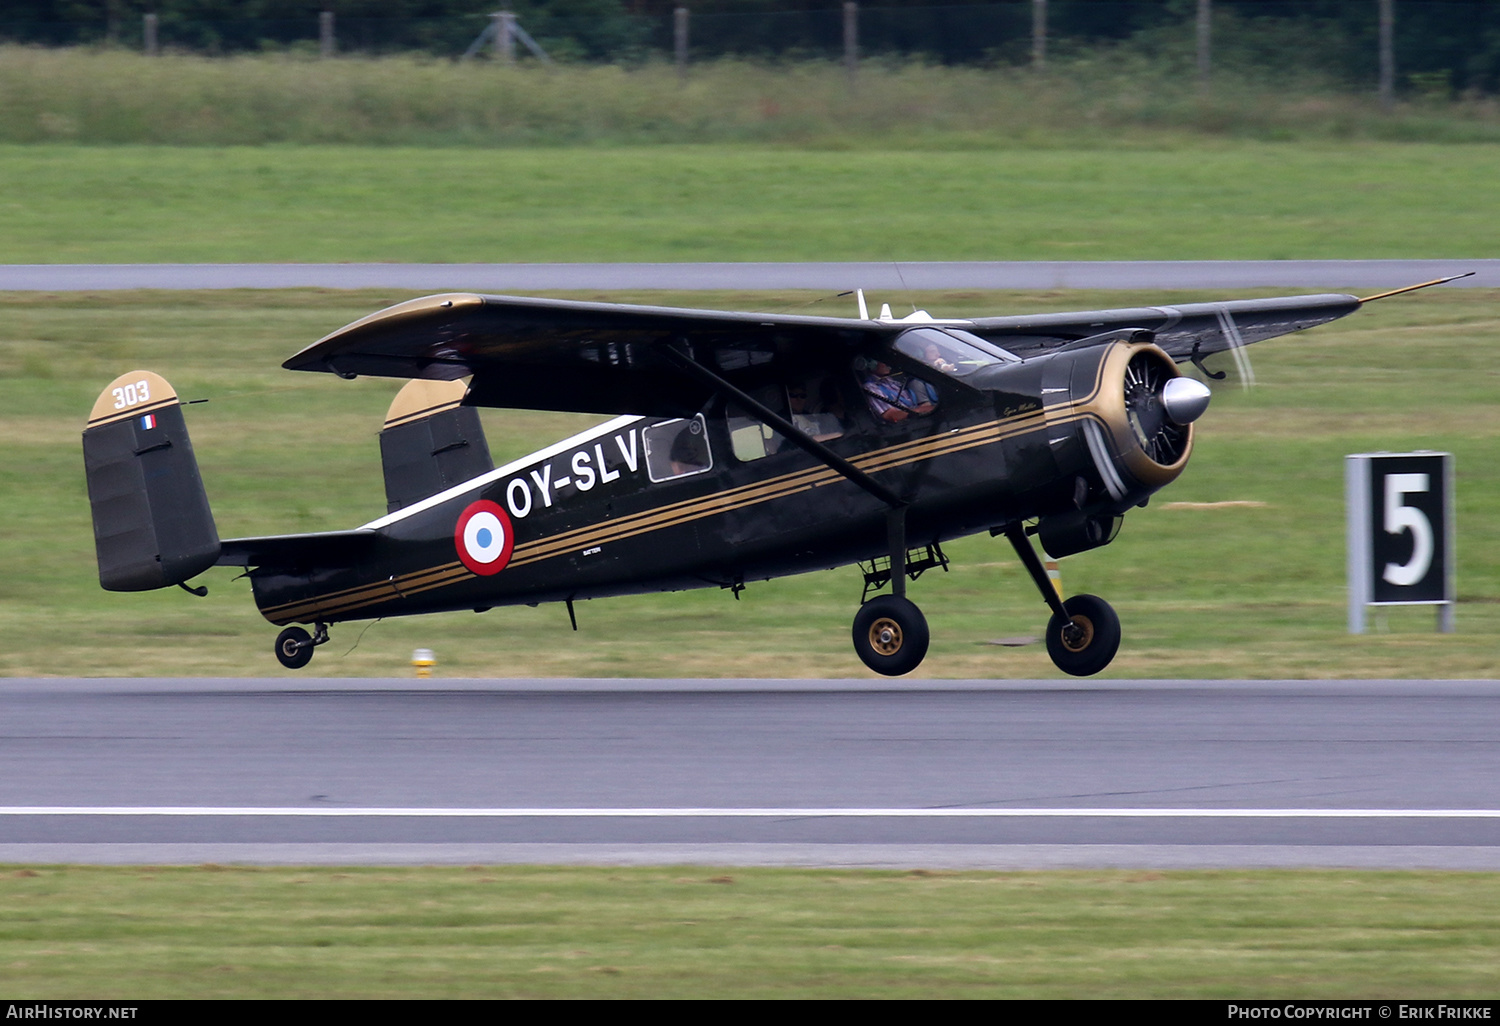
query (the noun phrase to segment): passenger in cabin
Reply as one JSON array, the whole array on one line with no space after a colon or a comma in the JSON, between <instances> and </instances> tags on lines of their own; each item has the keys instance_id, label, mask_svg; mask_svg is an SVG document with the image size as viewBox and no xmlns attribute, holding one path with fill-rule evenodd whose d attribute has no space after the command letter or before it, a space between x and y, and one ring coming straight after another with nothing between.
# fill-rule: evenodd
<instances>
[{"instance_id":1,"label":"passenger in cabin","mask_svg":"<svg viewBox=\"0 0 1500 1026\"><path fill-rule=\"evenodd\" d=\"M787 392L792 424L820 443L843 435L843 427L838 411L841 407L837 399L836 390L829 387L832 383L826 379L814 379L801 383L794 383L788 387ZM783 439L782 449L790 448L790 443Z\"/></svg>"}]
</instances>

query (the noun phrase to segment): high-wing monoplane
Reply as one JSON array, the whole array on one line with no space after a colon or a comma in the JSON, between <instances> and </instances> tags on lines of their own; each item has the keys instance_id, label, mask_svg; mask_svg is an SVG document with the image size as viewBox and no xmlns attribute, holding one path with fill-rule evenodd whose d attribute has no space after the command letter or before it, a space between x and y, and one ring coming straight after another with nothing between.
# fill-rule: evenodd
<instances>
[{"instance_id":1,"label":"high-wing monoplane","mask_svg":"<svg viewBox=\"0 0 1500 1026\"><path fill-rule=\"evenodd\" d=\"M984 530L1009 540L1051 613L1045 640L1053 662L1067 674L1093 675L1111 663L1121 639L1118 617L1101 597L1057 594L1032 541L1058 558L1105 545L1117 536L1124 514L1183 473L1210 390L1178 366L1343 317L1374 297L1329 294L1052 314L959 319L868 314L861 292L858 318L763 314L466 294L437 295L398 304L341 328L286 360L286 369L411 379L395 396L379 439L389 509L355 530L220 540L193 453L180 400L165 379L146 370L123 374L102 391L82 434L101 585L117 592L181 586L215 564L246 568L259 611L281 631L274 652L287 668L306 665L335 622L549 601L557 603L622 594L709 587L738 590L751 581L858 563L865 590L853 621L854 650L870 669L893 676L916 669L928 649L928 628L906 585L925 571L947 565L943 542ZM591 412L616 418L506 465L494 468L475 407Z\"/></svg>"}]
</instances>

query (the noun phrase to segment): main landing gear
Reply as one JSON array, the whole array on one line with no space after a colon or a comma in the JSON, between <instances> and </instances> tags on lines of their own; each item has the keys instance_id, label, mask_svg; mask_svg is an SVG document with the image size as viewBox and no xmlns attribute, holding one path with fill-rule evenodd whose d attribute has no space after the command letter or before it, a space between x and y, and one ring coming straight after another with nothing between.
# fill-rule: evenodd
<instances>
[{"instance_id":1,"label":"main landing gear","mask_svg":"<svg viewBox=\"0 0 1500 1026\"><path fill-rule=\"evenodd\" d=\"M289 669L299 669L306 666L312 658L315 647L324 644L330 640L327 625L320 622L315 625L315 634L310 636L305 629L296 626L288 627L278 634L274 648L276 656L283 666Z\"/></svg>"},{"instance_id":2,"label":"main landing gear","mask_svg":"<svg viewBox=\"0 0 1500 1026\"><path fill-rule=\"evenodd\" d=\"M929 646L929 629L921 610L905 596L906 580L935 565L946 569L947 560L936 545L929 546L926 557L908 560L903 527L898 514L891 516L891 557L889 569L872 564L866 572L866 590L891 583L893 594L880 595L863 603L854 618L852 636L855 652L870 670L894 677L911 672L921 663ZM993 532L1005 533L1052 612L1046 631L1047 652L1057 668L1072 676L1089 676L1105 670L1117 653L1122 635L1119 618L1110 605L1100 597L1081 593L1062 601L1019 522Z\"/></svg>"},{"instance_id":3,"label":"main landing gear","mask_svg":"<svg viewBox=\"0 0 1500 1026\"><path fill-rule=\"evenodd\" d=\"M906 545L905 508L899 505L891 510L888 519L889 562L887 566L874 559L865 573L865 598L854 619L852 637L855 651L869 669L887 676L903 675L915 669L925 657L930 641L927 622L918 607L905 597L906 581L936 566L946 570L948 561L937 544L928 545L925 555L909 560ZM868 598L870 590L882 587L887 583L891 584L892 594Z\"/></svg>"}]
</instances>

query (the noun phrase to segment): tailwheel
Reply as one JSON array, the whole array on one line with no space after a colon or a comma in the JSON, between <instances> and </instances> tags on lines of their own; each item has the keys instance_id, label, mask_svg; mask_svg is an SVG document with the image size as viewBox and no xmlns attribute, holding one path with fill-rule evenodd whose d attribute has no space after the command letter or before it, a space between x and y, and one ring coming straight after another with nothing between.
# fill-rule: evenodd
<instances>
[{"instance_id":1,"label":"tailwheel","mask_svg":"<svg viewBox=\"0 0 1500 1026\"><path fill-rule=\"evenodd\" d=\"M929 644L929 632L925 618L917 606L903 597L886 595L876 597L861 606L854 620L852 635L855 650L865 665L875 672L890 676L902 675L915 669L924 658Z\"/></svg>"},{"instance_id":2,"label":"tailwheel","mask_svg":"<svg viewBox=\"0 0 1500 1026\"><path fill-rule=\"evenodd\" d=\"M313 657L315 647L328 641L329 637L326 624L318 623L316 636L311 635L303 628L294 626L285 628L277 637L274 648L276 656L283 666L289 669L299 669L307 665Z\"/></svg>"},{"instance_id":3,"label":"tailwheel","mask_svg":"<svg viewBox=\"0 0 1500 1026\"><path fill-rule=\"evenodd\" d=\"M1052 661L1063 672L1076 676L1090 676L1105 669L1117 653L1121 639L1121 626L1117 615L1109 604L1097 596L1080 593L1062 603L1068 619L1053 613L1047 628L1047 649Z\"/></svg>"}]
</instances>

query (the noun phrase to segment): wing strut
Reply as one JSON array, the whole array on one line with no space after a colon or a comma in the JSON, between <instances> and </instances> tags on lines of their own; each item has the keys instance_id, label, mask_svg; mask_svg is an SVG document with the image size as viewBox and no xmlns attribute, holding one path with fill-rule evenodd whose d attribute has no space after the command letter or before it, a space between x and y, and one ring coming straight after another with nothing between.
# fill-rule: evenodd
<instances>
[{"instance_id":1,"label":"wing strut","mask_svg":"<svg viewBox=\"0 0 1500 1026\"><path fill-rule=\"evenodd\" d=\"M892 592L899 597L904 597L906 581L906 530L905 515L908 504L893 492L787 420L713 372L674 346L665 346L660 352L678 368L744 409L831 469L888 506L887 534L890 551Z\"/></svg>"}]
</instances>

